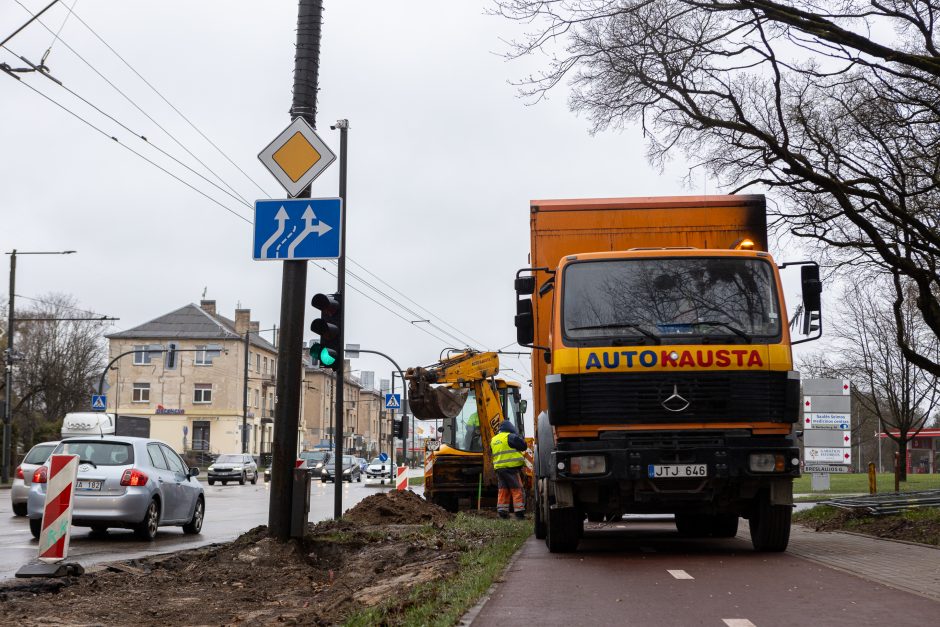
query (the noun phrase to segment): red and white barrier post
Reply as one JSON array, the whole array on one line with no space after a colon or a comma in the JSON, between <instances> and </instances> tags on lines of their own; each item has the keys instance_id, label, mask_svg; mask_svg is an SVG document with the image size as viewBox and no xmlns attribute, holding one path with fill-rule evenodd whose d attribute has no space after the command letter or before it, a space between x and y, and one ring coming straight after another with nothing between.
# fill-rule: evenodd
<instances>
[{"instance_id":1,"label":"red and white barrier post","mask_svg":"<svg viewBox=\"0 0 940 627\"><path fill-rule=\"evenodd\" d=\"M397 469L397 477L396 486L397 490L406 490L408 483L407 468L403 466L399 466Z\"/></svg>"},{"instance_id":2,"label":"red and white barrier post","mask_svg":"<svg viewBox=\"0 0 940 627\"><path fill-rule=\"evenodd\" d=\"M68 552L72 514L73 497L79 459L78 455L51 455L47 464L49 468L42 523L42 529L39 539L39 558L41 562L52 563L64 560Z\"/></svg>"}]
</instances>

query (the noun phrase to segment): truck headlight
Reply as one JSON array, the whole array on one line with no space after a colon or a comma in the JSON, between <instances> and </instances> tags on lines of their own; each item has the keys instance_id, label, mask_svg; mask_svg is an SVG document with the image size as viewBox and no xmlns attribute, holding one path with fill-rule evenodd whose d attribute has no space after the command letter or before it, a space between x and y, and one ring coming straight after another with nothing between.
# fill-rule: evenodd
<instances>
[{"instance_id":1,"label":"truck headlight","mask_svg":"<svg viewBox=\"0 0 940 627\"><path fill-rule=\"evenodd\" d=\"M569 472L572 474L602 474L606 473L606 458L602 455L585 455L583 456L577 456L569 458Z\"/></svg>"},{"instance_id":2,"label":"truck headlight","mask_svg":"<svg viewBox=\"0 0 940 627\"><path fill-rule=\"evenodd\" d=\"M752 453L749 456L748 466L752 472L780 472L784 471L786 467L784 455L780 454L766 453Z\"/></svg>"}]
</instances>

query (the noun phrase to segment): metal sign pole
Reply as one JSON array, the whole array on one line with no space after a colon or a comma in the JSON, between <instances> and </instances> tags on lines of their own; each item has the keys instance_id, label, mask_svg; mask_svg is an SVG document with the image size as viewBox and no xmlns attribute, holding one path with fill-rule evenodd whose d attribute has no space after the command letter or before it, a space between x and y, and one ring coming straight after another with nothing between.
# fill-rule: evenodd
<instances>
[{"instance_id":1,"label":"metal sign pole","mask_svg":"<svg viewBox=\"0 0 940 627\"><path fill-rule=\"evenodd\" d=\"M348 120L343 119L336 122L332 128L340 130L339 179L339 196L342 204L340 255L338 260L337 279L337 291L341 305L339 315L339 347L337 358L336 382L337 386L336 403L336 432L340 436L336 439L334 485L334 518L339 519L342 515L342 482L343 472L342 463L344 440L344 400L345 352L344 335L346 303L345 298L346 236L346 216L348 212L346 203L347 167L347 135L349 127Z\"/></svg>"}]
</instances>

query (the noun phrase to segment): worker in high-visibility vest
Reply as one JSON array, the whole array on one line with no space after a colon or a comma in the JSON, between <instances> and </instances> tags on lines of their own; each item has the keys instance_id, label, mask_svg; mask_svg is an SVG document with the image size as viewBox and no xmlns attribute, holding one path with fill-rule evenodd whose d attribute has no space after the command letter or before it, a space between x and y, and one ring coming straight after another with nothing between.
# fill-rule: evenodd
<instances>
[{"instance_id":1,"label":"worker in high-visibility vest","mask_svg":"<svg viewBox=\"0 0 940 627\"><path fill-rule=\"evenodd\" d=\"M497 512L501 518L508 518L510 513L510 505L517 519L523 519L525 514L525 496L523 490L521 471L526 462L523 453L527 448L524 438L518 435L518 431L510 421L506 420L501 423L498 433L492 439L490 444L493 465L497 475L498 487Z\"/></svg>"}]
</instances>

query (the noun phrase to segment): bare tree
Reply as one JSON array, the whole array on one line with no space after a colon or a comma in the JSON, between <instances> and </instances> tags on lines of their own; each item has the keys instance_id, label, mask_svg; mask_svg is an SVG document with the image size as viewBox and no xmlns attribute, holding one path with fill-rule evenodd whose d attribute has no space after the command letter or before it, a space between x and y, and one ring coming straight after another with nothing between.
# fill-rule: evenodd
<instances>
[{"instance_id":1,"label":"bare tree","mask_svg":"<svg viewBox=\"0 0 940 627\"><path fill-rule=\"evenodd\" d=\"M907 342L904 319L911 303L934 336L940 336L940 81L940 61L935 32L940 3L934 0L495 0L496 12L529 25L530 33L512 46L511 57L546 52L545 72L522 82L525 93L538 98L561 83L571 82L571 107L591 117L595 131L639 121L648 136L650 161L660 163L676 150L703 164L732 192L755 186L780 196L776 223L818 245L837 264L861 264L892 275L896 340L909 362L940 376L940 361Z\"/></svg>"},{"instance_id":2,"label":"bare tree","mask_svg":"<svg viewBox=\"0 0 940 627\"><path fill-rule=\"evenodd\" d=\"M59 318L83 318L81 310L75 311L76 301L72 296L53 294L45 296L30 308L17 312L17 318L44 319L49 321L22 321L17 323L16 351L17 355L13 373L14 389L13 418L18 438L28 445L40 438L48 438L56 435L65 413L88 407L95 380L104 366L105 348L103 337L106 323L93 320L53 320Z\"/></svg>"},{"instance_id":3,"label":"bare tree","mask_svg":"<svg viewBox=\"0 0 940 627\"><path fill-rule=\"evenodd\" d=\"M925 327L910 297L905 298L901 313L903 325L898 329L893 306L885 301L882 295L886 287L885 281L856 280L845 290L838 322L834 332L843 342L841 357L841 371L854 380L858 393L853 397L862 410L878 418L887 436L896 443L900 456L900 480L906 480L907 445L927 423L931 414L937 410L940 400L936 377L914 364L897 345L896 336L902 334L906 345L933 360L940 360L940 341Z\"/></svg>"}]
</instances>

